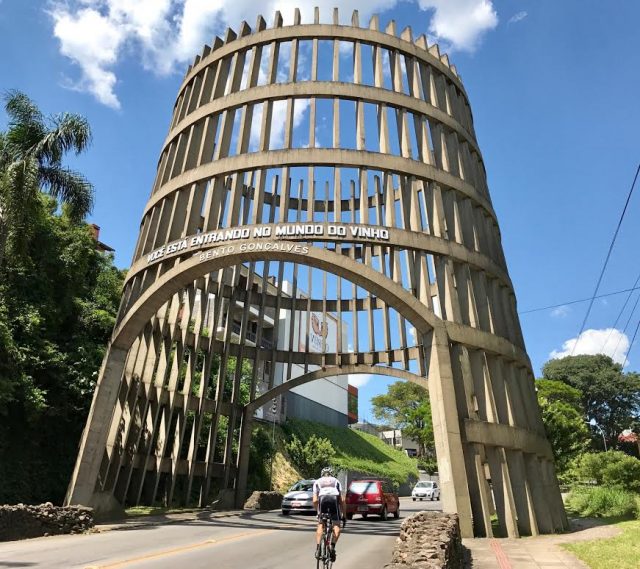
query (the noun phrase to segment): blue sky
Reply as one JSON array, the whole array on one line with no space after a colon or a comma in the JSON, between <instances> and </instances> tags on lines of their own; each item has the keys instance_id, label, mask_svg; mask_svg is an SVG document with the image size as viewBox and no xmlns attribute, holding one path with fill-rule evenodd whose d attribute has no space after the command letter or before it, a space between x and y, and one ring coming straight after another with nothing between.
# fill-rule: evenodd
<instances>
[{"instance_id":1,"label":"blue sky","mask_svg":"<svg viewBox=\"0 0 640 569\"><path fill-rule=\"evenodd\" d=\"M640 4L632 0L605 3L586 0L372 0L267 1L259 4L269 23L276 6L290 19L295 5L300 6L304 23L312 17L312 5L319 5L326 20L332 6L339 5L346 23L353 7L360 9L362 23L373 10L380 14L382 25L395 18L399 29L410 23L415 35L426 33L450 55L469 94L494 206L498 215L509 269L521 311L590 297L593 290L640 157L637 138L640 131L640 36L637 32ZM0 90L22 89L46 112L74 111L87 116L93 128L94 141L89 153L70 161L95 184L98 199L91 220L102 227L101 239L116 249L116 263L124 268L129 264L178 86L189 61L214 34L245 19L252 25L258 13L252 0L138 0L84 0L50 1L0 0ZM562 353L579 332L588 303L520 315L526 343L536 374L553 353ZM596 301L576 352L593 352L618 345L617 358L623 360L640 315L640 310L631 316L625 337L621 334L637 297L635 292L615 331L609 332L627 295L617 295ZM631 287L639 274L640 189L631 201L601 287L602 294ZM367 400L384 386L376 380L361 387L361 413L368 414ZM640 350L636 346L628 356L627 370L640 369Z\"/></svg>"}]
</instances>

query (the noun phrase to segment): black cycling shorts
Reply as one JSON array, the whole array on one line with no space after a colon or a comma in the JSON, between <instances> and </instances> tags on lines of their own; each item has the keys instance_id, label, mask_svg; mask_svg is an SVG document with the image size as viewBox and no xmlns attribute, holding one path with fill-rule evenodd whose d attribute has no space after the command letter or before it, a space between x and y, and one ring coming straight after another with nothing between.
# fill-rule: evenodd
<instances>
[{"instance_id":1,"label":"black cycling shorts","mask_svg":"<svg viewBox=\"0 0 640 569\"><path fill-rule=\"evenodd\" d=\"M338 496L329 495L319 496L319 505L320 503L318 518L320 521L320 515L324 513L328 513L330 515L330 519L335 523L339 523L340 519L340 511L338 499Z\"/></svg>"}]
</instances>

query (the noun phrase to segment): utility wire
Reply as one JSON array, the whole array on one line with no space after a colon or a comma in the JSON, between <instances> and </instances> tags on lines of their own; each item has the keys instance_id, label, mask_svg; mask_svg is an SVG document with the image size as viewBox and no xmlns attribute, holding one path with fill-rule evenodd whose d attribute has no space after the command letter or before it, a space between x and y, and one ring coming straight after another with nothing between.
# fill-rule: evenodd
<instances>
[{"instance_id":1,"label":"utility wire","mask_svg":"<svg viewBox=\"0 0 640 569\"><path fill-rule=\"evenodd\" d=\"M639 274L634 284L632 289L629 293L620 311L619 312L613 325L609 330L609 332L602 346L603 351L610 338L613 331L616 327L627 305L633 294L633 289L635 289L640 281L640 274Z\"/></svg>"},{"instance_id":2,"label":"utility wire","mask_svg":"<svg viewBox=\"0 0 640 569\"><path fill-rule=\"evenodd\" d=\"M640 320L639 320L637 325L632 339L628 350L627 351L624 362L623 362L622 366L623 370L627 362L629 354L630 353L636 338L636 336L640 327Z\"/></svg>"},{"instance_id":3,"label":"utility wire","mask_svg":"<svg viewBox=\"0 0 640 569\"><path fill-rule=\"evenodd\" d=\"M522 315L535 312L542 311L569 305L590 301L591 297L588 298L570 301L558 304L541 307L518 312L519 315ZM622 294L627 292L631 293L636 290L640 290L640 286L635 286L635 284L633 288L626 289L609 293L598 295L594 298L602 298Z\"/></svg>"},{"instance_id":4,"label":"utility wire","mask_svg":"<svg viewBox=\"0 0 640 569\"><path fill-rule=\"evenodd\" d=\"M640 170L640 165L639 163L630 189L621 215L619 220L612 240L596 286L583 321L576 341L573 346L571 355L574 355L575 350L585 326L604 275L608 263L620 228L634 189Z\"/></svg>"},{"instance_id":5,"label":"utility wire","mask_svg":"<svg viewBox=\"0 0 640 569\"><path fill-rule=\"evenodd\" d=\"M615 354L616 353L620 343L623 336L626 332L627 328L629 325L637 307L640 300L640 295L639 295L632 309L628 319L622 331L622 334L619 336L618 341L615 348L613 353Z\"/></svg>"}]
</instances>

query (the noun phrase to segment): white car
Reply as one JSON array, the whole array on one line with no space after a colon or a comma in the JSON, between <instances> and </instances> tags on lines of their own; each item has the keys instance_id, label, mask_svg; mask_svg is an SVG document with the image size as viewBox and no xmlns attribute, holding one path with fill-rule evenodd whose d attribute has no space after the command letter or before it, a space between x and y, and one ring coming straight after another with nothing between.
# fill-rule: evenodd
<instances>
[{"instance_id":1,"label":"white car","mask_svg":"<svg viewBox=\"0 0 640 569\"><path fill-rule=\"evenodd\" d=\"M293 512L315 513L316 509L313 503L313 485L316 480L300 480L290 488L288 493L285 494L282 503L282 514L286 516Z\"/></svg>"},{"instance_id":2,"label":"white car","mask_svg":"<svg viewBox=\"0 0 640 569\"><path fill-rule=\"evenodd\" d=\"M433 481L419 481L415 486L412 491L412 500L415 501L418 499L421 501L424 499L435 500L440 500L440 490L437 483Z\"/></svg>"}]
</instances>

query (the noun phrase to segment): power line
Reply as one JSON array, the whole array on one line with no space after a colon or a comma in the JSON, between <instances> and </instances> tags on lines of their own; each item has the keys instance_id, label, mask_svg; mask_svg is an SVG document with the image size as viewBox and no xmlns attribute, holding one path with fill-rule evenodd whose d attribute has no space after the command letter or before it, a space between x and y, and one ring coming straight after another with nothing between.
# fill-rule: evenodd
<instances>
[{"instance_id":1,"label":"power line","mask_svg":"<svg viewBox=\"0 0 640 569\"><path fill-rule=\"evenodd\" d=\"M603 351L610 338L613 331L616 327L627 305L633 294L633 290L631 290L628 295L620 311L619 312L613 325L609 330L607 337L602 346ZM639 273L633 286L634 289L640 281L640 274Z\"/></svg>"},{"instance_id":2,"label":"power line","mask_svg":"<svg viewBox=\"0 0 640 569\"><path fill-rule=\"evenodd\" d=\"M596 286L583 321L576 341L573 346L571 355L573 355L582 333L583 332L594 301L596 297L606 269L608 263L620 228L633 192L640 169L640 165L639 163L630 189L621 215L619 220L612 240Z\"/></svg>"},{"instance_id":3,"label":"power line","mask_svg":"<svg viewBox=\"0 0 640 569\"><path fill-rule=\"evenodd\" d=\"M583 299L575 300L570 301L558 304L541 307L518 312L519 315L522 315L535 312L542 311L569 305L576 304L589 301L593 298L602 298L622 294L627 292L631 293L636 290L640 290L640 286L635 286L631 288L613 292L599 295L595 297L591 297Z\"/></svg>"},{"instance_id":4,"label":"power line","mask_svg":"<svg viewBox=\"0 0 640 569\"><path fill-rule=\"evenodd\" d=\"M625 359L622 366L623 370L627 362L629 354L630 353L632 348L635 341L636 336L640 327L640 320L639 320L637 325L632 339L626 354Z\"/></svg>"},{"instance_id":5,"label":"power line","mask_svg":"<svg viewBox=\"0 0 640 569\"><path fill-rule=\"evenodd\" d=\"M629 325L637 307L640 300L640 295L639 295L632 309L628 319L622 331L622 334L618 337L618 341L615 348L613 353L615 354L616 353L622 338L622 337L626 332L627 328ZM635 334L634 337L635 339ZM628 349L627 352L628 354Z\"/></svg>"}]
</instances>

